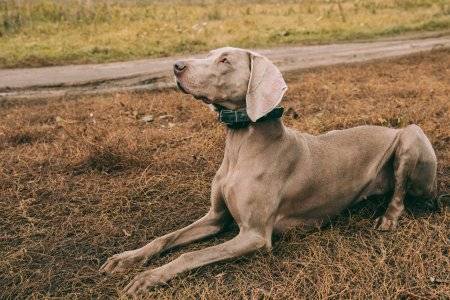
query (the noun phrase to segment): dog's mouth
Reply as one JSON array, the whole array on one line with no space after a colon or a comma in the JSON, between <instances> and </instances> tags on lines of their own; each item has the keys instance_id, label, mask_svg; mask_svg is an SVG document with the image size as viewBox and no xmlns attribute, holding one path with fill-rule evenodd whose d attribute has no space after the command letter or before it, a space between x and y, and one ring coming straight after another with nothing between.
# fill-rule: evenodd
<instances>
[{"instance_id":1,"label":"dog's mouth","mask_svg":"<svg viewBox=\"0 0 450 300\"><path fill-rule=\"evenodd\" d=\"M200 100L206 103L206 104L210 104L213 102L210 99L205 96L199 95L194 95L192 94L194 98L198 100ZM183 93L187 94L191 94L178 80L176 82L177 86Z\"/></svg>"},{"instance_id":2,"label":"dog's mouth","mask_svg":"<svg viewBox=\"0 0 450 300\"><path fill-rule=\"evenodd\" d=\"M183 93L188 94L190 93L181 85L181 83L177 80L176 82L177 86Z\"/></svg>"},{"instance_id":3,"label":"dog's mouth","mask_svg":"<svg viewBox=\"0 0 450 300\"><path fill-rule=\"evenodd\" d=\"M212 101L208 98L204 96L195 96L194 94L194 97L195 99L200 100L207 104L212 104Z\"/></svg>"}]
</instances>

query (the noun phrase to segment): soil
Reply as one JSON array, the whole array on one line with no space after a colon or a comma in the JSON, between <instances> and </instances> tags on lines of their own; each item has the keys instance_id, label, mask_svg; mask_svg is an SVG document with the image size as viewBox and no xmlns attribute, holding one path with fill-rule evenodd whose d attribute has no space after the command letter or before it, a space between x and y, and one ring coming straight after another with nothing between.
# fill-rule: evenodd
<instances>
[{"instance_id":1,"label":"soil","mask_svg":"<svg viewBox=\"0 0 450 300\"><path fill-rule=\"evenodd\" d=\"M8 69L0 70L0 102L13 100L42 99L74 95L108 93L119 91L164 89L174 87L172 68L173 62L181 57L166 57L168 58L138 60L134 61L91 65L76 65L21 69ZM447 31L431 36L398 37L394 39L387 39L365 42L307 46L287 47L255 50L267 56L285 73L318 67L340 64L360 62L405 55L430 50L450 47L450 36Z\"/></svg>"}]
</instances>

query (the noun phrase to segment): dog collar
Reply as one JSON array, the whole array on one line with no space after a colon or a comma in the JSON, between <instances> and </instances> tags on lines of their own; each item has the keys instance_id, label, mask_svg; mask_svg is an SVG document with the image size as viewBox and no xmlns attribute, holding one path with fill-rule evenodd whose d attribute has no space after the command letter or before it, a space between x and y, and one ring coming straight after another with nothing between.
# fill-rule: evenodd
<instances>
[{"instance_id":1,"label":"dog collar","mask_svg":"<svg viewBox=\"0 0 450 300\"><path fill-rule=\"evenodd\" d=\"M280 106L274 109L262 117L257 120L256 122L252 122L247 113L245 108L233 110L226 109L220 106L216 106L219 112L219 121L227 125L228 128L237 129L247 127L251 123L258 123L279 118L281 118L284 112L284 108Z\"/></svg>"}]
</instances>

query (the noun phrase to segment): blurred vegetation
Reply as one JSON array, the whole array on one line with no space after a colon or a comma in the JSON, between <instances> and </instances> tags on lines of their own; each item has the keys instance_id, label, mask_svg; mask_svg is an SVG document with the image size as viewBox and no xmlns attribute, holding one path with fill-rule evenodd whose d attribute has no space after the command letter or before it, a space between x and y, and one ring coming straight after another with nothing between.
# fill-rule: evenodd
<instances>
[{"instance_id":1,"label":"blurred vegetation","mask_svg":"<svg viewBox=\"0 0 450 300\"><path fill-rule=\"evenodd\" d=\"M292 1L186 0L147 0L0 0L0 67L37 66L59 64L101 62L149 57L159 57L175 54L196 52L226 45L242 47L266 47L298 43L317 43L333 41L363 39L415 31L445 30L450 28L450 2L446 0L314 0Z\"/></svg>"}]
</instances>

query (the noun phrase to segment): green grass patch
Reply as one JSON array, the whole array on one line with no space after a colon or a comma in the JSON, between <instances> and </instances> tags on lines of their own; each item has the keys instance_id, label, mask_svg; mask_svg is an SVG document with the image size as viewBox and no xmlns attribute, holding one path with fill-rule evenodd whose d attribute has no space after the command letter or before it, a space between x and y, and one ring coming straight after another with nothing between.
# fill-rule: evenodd
<instances>
[{"instance_id":1,"label":"green grass patch","mask_svg":"<svg viewBox=\"0 0 450 300\"><path fill-rule=\"evenodd\" d=\"M322 0L284 1L194 0L187 1L175 0L157 1L147 0L68 0L64 1L48 0L21 1L16 0L0 0L0 67L38 66L75 63L94 63L197 52L228 45L240 47L269 47L290 44L306 44L394 35L412 31L431 31L450 29L450 3L446 0Z\"/></svg>"}]
</instances>

